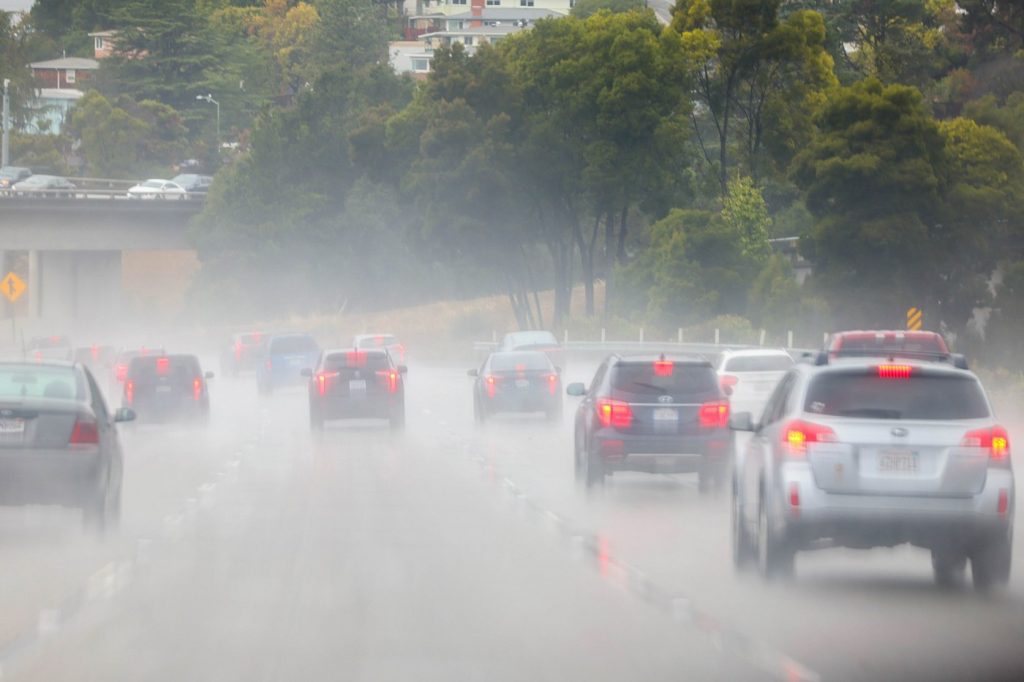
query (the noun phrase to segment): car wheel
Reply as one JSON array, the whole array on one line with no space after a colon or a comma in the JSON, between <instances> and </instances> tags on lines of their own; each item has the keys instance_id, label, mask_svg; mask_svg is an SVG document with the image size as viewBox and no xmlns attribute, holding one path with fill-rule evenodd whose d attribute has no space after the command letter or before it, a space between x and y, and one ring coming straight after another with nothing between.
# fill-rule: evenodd
<instances>
[{"instance_id":1,"label":"car wheel","mask_svg":"<svg viewBox=\"0 0 1024 682\"><path fill-rule=\"evenodd\" d=\"M324 427L324 418L321 412L312 405L310 405L310 422L311 430L318 432L323 431Z\"/></svg>"},{"instance_id":2,"label":"car wheel","mask_svg":"<svg viewBox=\"0 0 1024 682\"><path fill-rule=\"evenodd\" d=\"M792 576L794 566L795 552L784 539L778 536L769 522L767 507L763 495L759 503L759 516L757 545L758 553L758 566L759 572L763 578L769 579Z\"/></svg>"},{"instance_id":3,"label":"car wheel","mask_svg":"<svg viewBox=\"0 0 1024 682\"><path fill-rule=\"evenodd\" d=\"M741 570L748 568L753 561L757 554L757 549L750 537L743 519L742 501L738 491L738 486L734 481L732 493L732 550L734 566Z\"/></svg>"},{"instance_id":4,"label":"car wheel","mask_svg":"<svg viewBox=\"0 0 1024 682\"><path fill-rule=\"evenodd\" d=\"M583 475L584 484L589 491L604 484L607 473L601 456L595 456L588 447L584 452L582 457Z\"/></svg>"},{"instance_id":5,"label":"car wheel","mask_svg":"<svg viewBox=\"0 0 1024 682\"><path fill-rule=\"evenodd\" d=\"M106 491L99 495L93 500L83 506L82 511L83 526L85 530L101 536L117 529L120 520L121 506L121 497L119 489L116 493L112 494Z\"/></svg>"},{"instance_id":6,"label":"car wheel","mask_svg":"<svg viewBox=\"0 0 1024 682\"><path fill-rule=\"evenodd\" d=\"M1009 531L980 544L972 552L970 558L974 588L980 592L986 592L994 588L1005 586L1009 581L1012 559L1012 528Z\"/></svg>"},{"instance_id":7,"label":"car wheel","mask_svg":"<svg viewBox=\"0 0 1024 682\"><path fill-rule=\"evenodd\" d=\"M967 557L965 553L947 549L932 549L931 554L934 578L937 585L943 588L956 588L964 585Z\"/></svg>"},{"instance_id":8,"label":"car wheel","mask_svg":"<svg viewBox=\"0 0 1024 682\"><path fill-rule=\"evenodd\" d=\"M391 430L395 431L404 429L405 423L405 410L404 403L398 407L393 409L390 415L389 424Z\"/></svg>"}]
</instances>

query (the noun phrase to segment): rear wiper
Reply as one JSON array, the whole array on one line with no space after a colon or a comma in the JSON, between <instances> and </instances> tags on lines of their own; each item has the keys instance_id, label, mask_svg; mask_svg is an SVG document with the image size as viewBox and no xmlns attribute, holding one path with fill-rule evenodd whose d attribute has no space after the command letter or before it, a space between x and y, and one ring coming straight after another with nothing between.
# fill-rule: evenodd
<instances>
[{"instance_id":1,"label":"rear wiper","mask_svg":"<svg viewBox=\"0 0 1024 682\"><path fill-rule=\"evenodd\" d=\"M864 417L871 417L883 419L900 419L902 415L900 411L875 408L860 408L851 410L841 410L837 412L837 416Z\"/></svg>"}]
</instances>

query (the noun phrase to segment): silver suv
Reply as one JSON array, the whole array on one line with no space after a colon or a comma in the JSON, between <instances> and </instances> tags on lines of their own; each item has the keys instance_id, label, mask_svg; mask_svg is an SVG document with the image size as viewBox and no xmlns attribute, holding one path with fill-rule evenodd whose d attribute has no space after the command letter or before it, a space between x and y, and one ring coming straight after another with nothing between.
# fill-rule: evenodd
<instances>
[{"instance_id":1,"label":"silver suv","mask_svg":"<svg viewBox=\"0 0 1024 682\"><path fill-rule=\"evenodd\" d=\"M791 573L796 551L829 546L868 548L908 543L931 550L935 579L941 586L960 583L969 558L975 587L982 591L1009 581L1015 490L1007 432L995 420L983 388L974 373L945 364L916 360L869 358L829 360L824 353L813 363L795 365L781 380L768 401L758 424L749 413L734 413L729 425L736 431L752 431L749 445L737 458L733 489L733 550L737 567L755 561L764 577Z\"/></svg>"}]
</instances>

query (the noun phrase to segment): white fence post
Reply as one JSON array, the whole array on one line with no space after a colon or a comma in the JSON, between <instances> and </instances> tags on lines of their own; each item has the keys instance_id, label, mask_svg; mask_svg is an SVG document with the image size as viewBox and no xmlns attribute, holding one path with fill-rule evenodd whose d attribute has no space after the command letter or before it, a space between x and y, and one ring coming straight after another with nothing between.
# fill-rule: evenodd
<instances>
[{"instance_id":1,"label":"white fence post","mask_svg":"<svg viewBox=\"0 0 1024 682\"><path fill-rule=\"evenodd\" d=\"M605 343L606 341L606 330L605 328L601 328L601 332L600 337L601 343Z\"/></svg>"},{"instance_id":2,"label":"white fence post","mask_svg":"<svg viewBox=\"0 0 1024 682\"><path fill-rule=\"evenodd\" d=\"M829 339L829 333L824 331L823 336L823 347L827 347Z\"/></svg>"},{"instance_id":3,"label":"white fence post","mask_svg":"<svg viewBox=\"0 0 1024 682\"><path fill-rule=\"evenodd\" d=\"M642 344L644 341L644 328L640 326L639 331L639 340Z\"/></svg>"},{"instance_id":4,"label":"white fence post","mask_svg":"<svg viewBox=\"0 0 1024 682\"><path fill-rule=\"evenodd\" d=\"M569 331L567 327L564 331L563 336L564 340L563 343L564 345L568 345L569 341Z\"/></svg>"},{"instance_id":5,"label":"white fence post","mask_svg":"<svg viewBox=\"0 0 1024 682\"><path fill-rule=\"evenodd\" d=\"M680 344L684 343L683 342L683 328L679 327L677 331L677 342Z\"/></svg>"},{"instance_id":6,"label":"white fence post","mask_svg":"<svg viewBox=\"0 0 1024 682\"><path fill-rule=\"evenodd\" d=\"M793 332L794 331L790 330L787 333L787 348L793 348Z\"/></svg>"},{"instance_id":7,"label":"white fence post","mask_svg":"<svg viewBox=\"0 0 1024 682\"><path fill-rule=\"evenodd\" d=\"M764 346L766 338L766 330L762 328L760 331L759 338L759 344L760 346Z\"/></svg>"},{"instance_id":8,"label":"white fence post","mask_svg":"<svg viewBox=\"0 0 1024 682\"><path fill-rule=\"evenodd\" d=\"M492 330L492 343L497 343L497 332L496 330Z\"/></svg>"},{"instance_id":9,"label":"white fence post","mask_svg":"<svg viewBox=\"0 0 1024 682\"><path fill-rule=\"evenodd\" d=\"M715 328L714 333L714 344L719 346L720 342L720 330L719 328Z\"/></svg>"}]
</instances>

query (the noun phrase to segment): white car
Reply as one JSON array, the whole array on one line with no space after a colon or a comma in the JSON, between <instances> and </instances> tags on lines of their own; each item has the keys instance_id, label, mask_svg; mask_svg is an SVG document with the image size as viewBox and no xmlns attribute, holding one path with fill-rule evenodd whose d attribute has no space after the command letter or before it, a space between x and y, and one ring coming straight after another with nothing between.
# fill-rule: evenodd
<instances>
[{"instance_id":1,"label":"white car","mask_svg":"<svg viewBox=\"0 0 1024 682\"><path fill-rule=\"evenodd\" d=\"M168 180L158 179L149 179L130 188L127 193L128 198L139 199L181 199L185 197L187 193L185 189L176 183Z\"/></svg>"},{"instance_id":2,"label":"white car","mask_svg":"<svg viewBox=\"0 0 1024 682\"><path fill-rule=\"evenodd\" d=\"M755 418L759 417L764 406L779 380L794 363L793 358L783 349L751 349L745 350L725 351L720 357L717 368L720 384L723 391L729 396L732 412L750 412Z\"/></svg>"}]
</instances>

